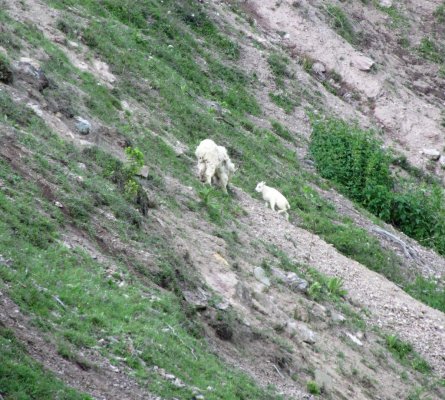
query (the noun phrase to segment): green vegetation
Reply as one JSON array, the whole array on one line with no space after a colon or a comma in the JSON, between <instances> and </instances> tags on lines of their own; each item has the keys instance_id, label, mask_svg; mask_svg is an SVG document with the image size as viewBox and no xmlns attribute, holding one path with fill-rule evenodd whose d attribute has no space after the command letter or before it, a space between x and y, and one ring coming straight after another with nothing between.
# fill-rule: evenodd
<instances>
[{"instance_id":1,"label":"green vegetation","mask_svg":"<svg viewBox=\"0 0 445 400\"><path fill-rule=\"evenodd\" d=\"M284 110L287 114L291 114L294 110L296 106L300 105L300 104L296 99L290 98L288 94L284 92L280 92L278 93L269 93L269 97L273 103Z\"/></svg>"},{"instance_id":2,"label":"green vegetation","mask_svg":"<svg viewBox=\"0 0 445 400\"><path fill-rule=\"evenodd\" d=\"M437 7L433 14L436 19L437 22L440 23L445 23L445 2L442 3L442 4Z\"/></svg>"},{"instance_id":3,"label":"green vegetation","mask_svg":"<svg viewBox=\"0 0 445 400\"><path fill-rule=\"evenodd\" d=\"M378 1L374 1L374 5L381 11L386 14L390 17L391 26L395 28L401 28L405 24L407 23L407 19L403 16L398 8L394 5L387 7L381 6Z\"/></svg>"},{"instance_id":4,"label":"green vegetation","mask_svg":"<svg viewBox=\"0 0 445 400\"><path fill-rule=\"evenodd\" d=\"M445 63L445 54L442 48L433 41L433 39L426 37L422 38L418 50L421 56L430 61L437 63Z\"/></svg>"},{"instance_id":5,"label":"green vegetation","mask_svg":"<svg viewBox=\"0 0 445 400\"><path fill-rule=\"evenodd\" d=\"M292 74L288 71L289 59L281 54L276 53L272 53L268 58L268 63L274 75L277 86L284 89L284 78L291 78Z\"/></svg>"},{"instance_id":6,"label":"green vegetation","mask_svg":"<svg viewBox=\"0 0 445 400\"><path fill-rule=\"evenodd\" d=\"M317 383L314 381L308 381L307 384L307 388L308 392L315 395L319 395L321 394L321 390Z\"/></svg>"},{"instance_id":7,"label":"green vegetation","mask_svg":"<svg viewBox=\"0 0 445 400\"><path fill-rule=\"evenodd\" d=\"M333 118L317 119L312 117L313 131L310 146L310 150L320 174L336 183L341 191L383 220L392 224L423 244L434 248L441 254L445 254L445 242L443 238L445 230L445 201L443 191L437 184L412 179L407 181L394 177L390 172L391 157L381 147L373 132L362 130L358 127ZM409 293L430 305L443 310L443 303L438 298L443 297L444 289L431 282L427 284L419 277L414 283L404 282ZM380 271L395 281L400 281L399 277ZM353 242L346 239L343 244L348 248ZM336 243L341 247L337 238Z\"/></svg>"},{"instance_id":8,"label":"green vegetation","mask_svg":"<svg viewBox=\"0 0 445 400\"><path fill-rule=\"evenodd\" d=\"M330 4L325 7L325 9L330 19L333 29L341 36L347 41L353 45L359 44L360 40L354 29L354 28L348 17L340 7L335 5Z\"/></svg>"},{"instance_id":9,"label":"green vegetation","mask_svg":"<svg viewBox=\"0 0 445 400\"><path fill-rule=\"evenodd\" d=\"M73 389L66 386L52 374L46 371L31 358L26 354L26 350L15 338L13 332L5 328L0 325L0 392L7 399L49 399L62 398L68 400L87 400L92 398L87 395L78 393Z\"/></svg>"},{"instance_id":10,"label":"green vegetation","mask_svg":"<svg viewBox=\"0 0 445 400\"><path fill-rule=\"evenodd\" d=\"M386 338L386 346L390 351L402 364L411 366L415 370L420 372L426 374L431 372L431 366L414 351L411 344L403 341L394 335L388 335Z\"/></svg>"},{"instance_id":11,"label":"green vegetation","mask_svg":"<svg viewBox=\"0 0 445 400\"><path fill-rule=\"evenodd\" d=\"M398 280L398 261L394 255L381 249L378 242L348 220L339 217L332 204L322 199L313 184L327 188L321 179L300 169L296 154L280 140L295 141L293 133L275 121L271 122L272 130L257 128L248 116L259 116L262 112L252 93L256 88L256 78L241 70L235 62L240 57L240 47L205 12L197 1L133 1L131 7L123 7L120 0L47 0L60 9L62 17L56 25L62 33L91 47L91 54L107 62L118 79L112 89L98 83L95 77L74 67L62 51L31 24L14 21L0 9L0 21L5 27L0 43L12 58L20 54L20 47L29 43L49 56L41 65L53 84L43 92L45 99L59 106L57 110L68 117L80 114L117 129L111 133L126 145L127 162L94 147L82 150L60 139L29 109L16 103L4 92L0 93L1 124L14 132L14 146L24 151L20 158L27 170L13 169L4 159L0 160L0 178L3 184L0 193L0 254L13 260L12 267L0 264L0 286L31 318L36 327L56 339L59 355L86 368L92 368L78 354L93 347L117 365L122 364L151 391L164 397L191 398L190 388L178 388L156 375L151 368L156 365L174 374L188 384L203 389L211 386L215 389L204 396L209 399L277 399L273 389L262 390L248 377L222 363L211 351L202 336L203 330L196 315L181 302L183 289L196 288L198 280L184 258L177 254L148 210L158 204L147 197L146 191L156 193L156 201L177 214L186 207L209 220L235 253L238 240L234 227L237 219L243 212L232 195L202 185L192 173L191 150L178 157L171 144L177 141L192 150L200 140L210 135L219 143L225 145L241 172L234 177L235 184L253 195L256 182L263 179L280 188L292 204L292 209L303 227L319 234L345 254ZM315 299L343 304L343 281L325 276L309 268L295 265L282 256L283 268L303 272L310 282L309 295ZM85 239L100 247L110 261L99 263L79 248L62 246L62 231L74 227L86 233ZM273 53L267 60L279 87L292 75L286 58ZM164 175L173 177L197 190L199 200L173 195L166 188ZM270 94L271 100L290 114L300 103L293 91ZM217 316L218 327L234 323L234 315L220 311ZM353 30L345 16L336 12L338 29ZM437 289L425 283L425 289L416 284L410 290L430 301L424 290ZM149 167L149 178L141 179L134 175L145 162ZM120 101L130 98L135 111L124 110ZM31 371L22 369L24 378L34 385ZM209 104L217 104L222 111L217 113ZM89 23L76 25L77 17ZM14 395L13 389L8 388L5 396ZM151 262L137 254L149 254ZM74 5L76 17L69 15ZM45 385L45 376L38 379Z\"/></svg>"}]
</instances>

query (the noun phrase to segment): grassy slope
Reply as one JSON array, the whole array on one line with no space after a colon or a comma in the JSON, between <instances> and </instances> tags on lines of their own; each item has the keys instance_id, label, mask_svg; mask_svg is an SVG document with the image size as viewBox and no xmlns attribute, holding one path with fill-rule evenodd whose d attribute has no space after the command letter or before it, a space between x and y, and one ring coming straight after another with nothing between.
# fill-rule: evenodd
<instances>
[{"instance_id":1,"label":"grassy slope","mask_svg":"<svg viewBox=\"0 0 445 400\"><path fill-rule=\"evenodd\" d=\"M111 358L123 357L134 374L146 381L151 391L166 396L189 396L188 389L179 389L155 376L149 367L155 365L165 368L187 382L201 388L214 387L216 391L206 394L206 398L274 398L257 387L246 377L227 369L207 349L199 334L199 326L191 325L175 293L160 292L155 286L148 289L129 273L128 265L139 268L137 260L128 257L117 261L119 273L111 280L105 273L105 267L77 249L67 249L58 243L59 233L69 222L95 235L91 219L98 208L109 209L118 220L109 229L118 231L125 242L132 240L142 247L160 246L157 262L171 278L174 263L182 263L157 235L147 228L132 203L110 178L110 165L115 166L116 161L101 152L83 153L57 138L35 115L19 107L3 94L0 100L7 117L6 123L20 129L16 140L32 153L26 157L26 163L32 171L57 187L57 197L67 209L67 216L42 194L42 190L4 162L0 163L0 170L7 187L1 194L0 254L13 260L13 267L0 266L0 275L14 301L33 316L40 329L53 332L61 354L66 357L76 357L77 348L93 347ZM252 194L254 187L252 183L265 178L280 188L287 195L305 227L321 234L344 252L369 266L378 265L388 269L388 275L396 273L397 259L389 257L379 246L368 238L364 232L336 215L332 206L321 199L309 184L318 180L300 169L295 153L287 149L272 131L257 128L247 119L248 114L261 115L260 107L249 93L255 88L256 78L236 69L239 47L217 29L195 2L185 2L179 7L168 1L134 2L130 8L121 7L119 1L96 2L85 0L73 2L50 2L63 9L74 5L89 19L87 27L62 18L59 25L73 39L79 31L84 42L109 65L120 80L112 91L98 85L92 76L73 67L62 52L40 34L36 28L11 21L3 11L0 17L8 26L8 38L3 44L14 58L24 41L42 49L51 56L44 66L46 73L56 82L63 82L81 89L83 96L71 91L70 107L79 112L85 112L105 123L115 125L121 134L143 151L147 163L163 173L172 173L199 190L201 186L192 175L187 158L179 158L161 138L154 138L152 130L161 135L168 132L193 148L202 139L209 136L228 146L237 163L242 163L242 172L236 176L234 183ZM221 212L228 218L235 218L240 211L231 199L212 191L212 207L202 208L197 204L191 206L215 223L219 223ZM136 123L128 113L120 117L120 100L130 96L159 116L143 123ZM223 123L204 99L216 101L226 110ZM66 168L73 173L86 175L84 185L80 186L67 177ZM45 96L54 98L61 95L59 86L45 90ZM275 130L288 138L294 134L275 124ZM99 345L98 340L103 337L116 338L105 345ZM86 162L88 173L79 169L78 162ZM155 176L155 184L162 188L162 176ZM59 297L67 307L60 307L53 296ZM175 202L164 196L163 200L173 208ZM121 287L117 284L122 280L129 284ZM172 282L173 290L180 283ZM210 194L201 192L203 199ZM36 198L39 212L35 213Z\"/></svg>"}]
</instances>

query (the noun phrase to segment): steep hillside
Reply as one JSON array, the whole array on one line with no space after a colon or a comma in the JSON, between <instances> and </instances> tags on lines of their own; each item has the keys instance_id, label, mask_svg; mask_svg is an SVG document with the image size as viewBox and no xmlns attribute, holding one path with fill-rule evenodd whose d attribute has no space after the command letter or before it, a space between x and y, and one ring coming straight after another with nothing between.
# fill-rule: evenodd
<instances>
[{"instance_id":1,"label":"steep hillside","mask_svg":"<svg viewBox=\"0 0 445 400\"><path fill-rule=\"evenodd\" d=\"M47 0L0 0L0 399L445 399L445 240L444 149L445 4L441 1L300 1ZM227 193L199 182L194 152L199 142L207 137L226 147L237 169ZM267 208L254 188L260 180L280 190L290 202L290 220Z\"/></svg>"}]
</instances>

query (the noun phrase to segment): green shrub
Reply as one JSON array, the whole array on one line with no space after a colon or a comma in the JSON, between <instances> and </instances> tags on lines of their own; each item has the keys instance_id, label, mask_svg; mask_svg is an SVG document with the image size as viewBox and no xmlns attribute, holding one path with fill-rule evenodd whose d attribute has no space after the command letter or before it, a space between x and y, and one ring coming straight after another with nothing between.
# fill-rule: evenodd
<instances>
[{"instance_id":1,"label":"green shrub","mask_svg":"<svg viewBox=\"0 0 445 400\"><path fill-rule=\"evenodd\" d=\"M307 384L307 389L309 393L317 395L321 394L321 390L317 383L314 381L308 381Z\"/></svg>"},{"instance_id":2,"label":"green shrub","mask_svg":"<svg viewBox=\"0 0 445 400\"><path fill-rule=\"evenodd\" d=\"M441 254L445 254L445 202L443 190L435 184L396 180L392 177L389 169L391 160L390 156L381 147L373 132L361 130L357 125L350 125L343 121L332 118L324 119L318 119L312 118L312 125L313 129L310 146L310 152L316 163L317 168L322 176L340 185L340 190L359 203L381 219L394 225L410 236L427 246L436 248Z\"/></svg>"},{"instance_id":3,"label":"green shrub","mask_svg":"<svg viewBox=\"0 0 445 400\"><path fill-rule=\"evenodd\" d=\"M389 172L390 159L380 147L380 143L371 132L362 131L358 126L352 126L343 121L335 119L312 119L312 125L313 129L310 146L310 151L322 176L340 184L348 195L355 200L363 204L375 214L384 219L389 219L390 191L393 185L393 180Z\"/></svg>"}]
</instances>

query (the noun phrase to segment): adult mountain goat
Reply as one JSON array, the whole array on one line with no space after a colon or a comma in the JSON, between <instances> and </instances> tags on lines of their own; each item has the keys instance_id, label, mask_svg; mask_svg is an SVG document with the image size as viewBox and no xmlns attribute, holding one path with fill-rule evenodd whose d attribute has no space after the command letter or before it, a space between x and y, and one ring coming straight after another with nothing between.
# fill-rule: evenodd
<instances>
[{"instance_id":1,"label":"adult mountain goat","mask_svg":"<svg viewBox=\"0 0 445 400\"><path fill-rule=\"evenodd\" d=\"M225 147L217 145L212 139L205 139L200 143L195 152L195 154L198 160L198 169L199 179L203 182L210 185L214 184L222 188L227 194L227 186L229 181L236 170L235 166L231 161Z\"/></svg>"},{"instance_id":2,"label":"adult mountain goat","mask_svg":"<svg viewBox=\"0 0 445 400\"><path fill-rule=\"evenodd\" d=\"M287 200L279 191L274 188L267 186L264 181L258 183L255 190L260 193L262 193L263 200L265 200L266 208L269 203L271 209L281 214L282 212L288 221L289 217L287 211L291 208ZM274 209L277 207L277 210Z\"/></svg>"}]
</instances>

